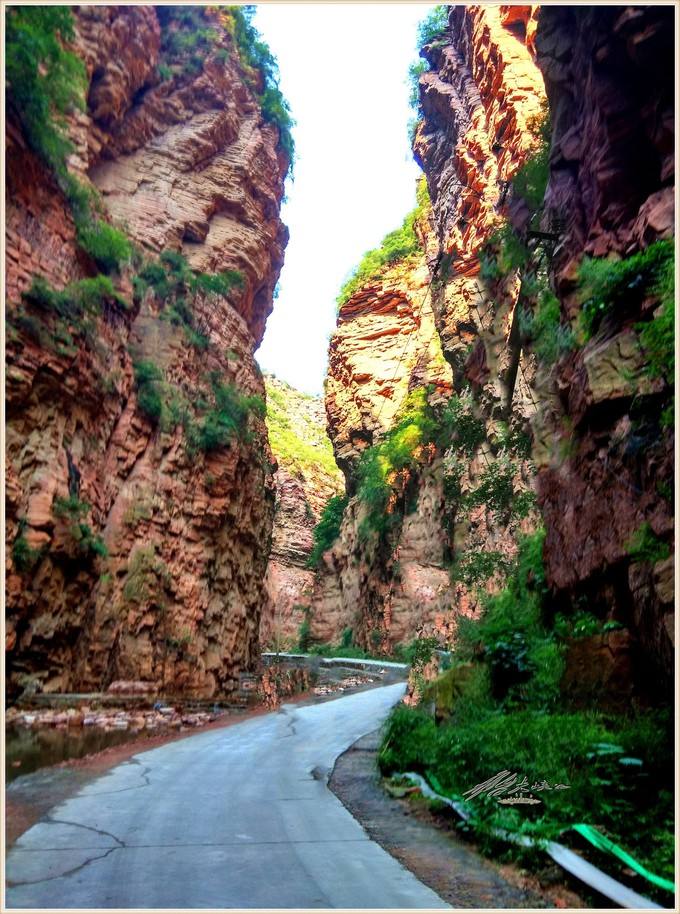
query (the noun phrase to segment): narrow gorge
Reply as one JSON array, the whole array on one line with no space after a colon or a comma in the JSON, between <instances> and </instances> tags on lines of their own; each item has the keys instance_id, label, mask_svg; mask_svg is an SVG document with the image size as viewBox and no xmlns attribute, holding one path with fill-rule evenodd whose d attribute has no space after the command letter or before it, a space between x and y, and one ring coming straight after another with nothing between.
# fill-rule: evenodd
<instances>
[{"instance_id":1,"label":"narrow gorge","mask_svg":"<svg viewBox=\"0 0 680 914\"><path fill-rule=\"evenodd\" d=\"M275 60L252 25L250 7L130 6L16 7L7 12L6 399L6 696L10 705L36 696L119 693L228 704L267 669L262 653L324 655L410 664L406 699L389 717L377 761L385 778L418 771L450 797L508 766L524 766L533 778L568 779L574 796L520 826L537 839L556 839L568 823L594 822L667 883L651 889L637 871L635 886L663 903L673 876L672 728L675 651L674 481L675 365L674 9L670 6L479 5L427 8L412 74L412 153L420 170L413 211L350 272L338 295L323 395L305 394L257 365L289 238L280 212L294 155L291 114L279 88ZM520 829L518 809L484 810L478 828ZM619 794L610 806L586 773L590 768Z\"/></svg>"}]
</instances>

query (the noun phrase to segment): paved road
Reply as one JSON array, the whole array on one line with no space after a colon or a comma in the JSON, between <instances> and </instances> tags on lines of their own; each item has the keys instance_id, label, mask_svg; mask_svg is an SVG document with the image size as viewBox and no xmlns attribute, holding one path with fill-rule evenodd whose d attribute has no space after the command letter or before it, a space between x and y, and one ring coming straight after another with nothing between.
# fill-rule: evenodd
<instances>
[{"instance_id":1,"label":"paved road","mask_svg":"<svg viewBox=\"0 0 680 914\"><path fill-rule=\"evenodd\" d=\"M444 902L369 838L325 784L337 756L363 734L375 728L402 694L405 685L396 684L308 707L293 706L219 730L207 731L138 755L85 787L79 794L59 806L19 839L7 858L7 907L98 908L284 907L289 908L445 908Z\"/></svg>"}]
</instances>

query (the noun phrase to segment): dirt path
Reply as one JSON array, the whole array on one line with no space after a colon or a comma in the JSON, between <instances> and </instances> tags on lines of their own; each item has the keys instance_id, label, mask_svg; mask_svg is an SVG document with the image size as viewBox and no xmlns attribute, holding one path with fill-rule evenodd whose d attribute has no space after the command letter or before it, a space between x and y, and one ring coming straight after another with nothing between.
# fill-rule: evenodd
<instances>
[{"instance_id":1,"label":"dirt path","mask_svg":"<svg viewBox=\"0 0 680 914\"><path fill-rule=\"evenodd\" d=\"M447 817L431 813L426 805L390 797L381 787L376 765L379 735L377 731L360 739L338 759L329 783L330 788L365 829L370 836L454 908L506 908L585 907L584 902L573 890L564 885L564 874L557 867L547 867L544 880L513 866L501 866L483 858L472 844L459 838Z\"/></svg>"}]
</instances>

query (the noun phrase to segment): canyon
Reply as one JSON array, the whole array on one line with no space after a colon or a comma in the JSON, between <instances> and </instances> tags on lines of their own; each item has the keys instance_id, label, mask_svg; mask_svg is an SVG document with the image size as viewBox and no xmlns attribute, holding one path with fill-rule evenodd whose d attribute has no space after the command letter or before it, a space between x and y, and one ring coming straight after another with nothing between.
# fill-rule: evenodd
<instances>
[{"instance_id":1,"label":"canyon","mask_svg":"<svg viewBox=\"0 0 680 914\"><path fill-rule=\"evenodd\" d=\"M553 615L587 611L609 628L572 647L564 688L608 677L627 693L646 691L650 670L662 691L670 686L674 651L672 466L673 424L659 420L673 383L646 370L638 326L661 312L651 291L627 303L577 343L584 298L579 271L583 258L621 262L673 236L673 45L664 8L498 6L449 7L444 27L422 46L412 151L423 173L398 246L370 271L360 268L340 296L323 404L260 372L255 357L271 309L288 235L279 215L290 158L281 127L265 116L263 79L238 43L241 25L229 11L200 11L200 22L153 7L82 7L75 11L71 51L85 65L85 104L67 115L68 173L92 193L100 219L125 233L132 254L111 274L94 311L66 304L102 267L88 250L64 182L32 147L19 113L9 109L7 139L7 649L9 693L100 691L135 681L166 693L208 698L234 694L241 674L258 672L260 650L310 644L351 646L383 657L417 639L455 646L461 619L478 619L488 596L500 593L527 537L539 537ZM548 358L537 317L548 302L556 350ZM329 542L319 537L329 499L340 516ZM650 555L630 544L641 537L654 544ZM52 292L36 289L33 277L42 276ZM190 32L206 44L187 48Z\"/></svg>"}]
</instances>

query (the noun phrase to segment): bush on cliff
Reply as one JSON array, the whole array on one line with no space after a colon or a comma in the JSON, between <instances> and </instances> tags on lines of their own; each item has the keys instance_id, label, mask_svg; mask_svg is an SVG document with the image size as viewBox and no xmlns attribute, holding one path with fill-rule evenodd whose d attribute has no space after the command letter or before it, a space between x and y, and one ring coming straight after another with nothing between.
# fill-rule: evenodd
<instances>
[{"instance_id":1,"label":"bush on cliff","mask_svg":"<svg viewBox=\"0 0 680 914\"><path fill-rule=\"evenodd\" d=\"M313 534L314 545L307 562L308 567L314 568L319 564L323 555L333 544L339 536L344 513L349 500L346 496L332 496L325 505L319 522L314 529Z\"/></svg>"},{"instance_id":2,"label":"bush on cliff","mask_svg":"<svg viewBox=\"0 0 680 914\"><path fill-rule=\"evenodd\" d=\"M276 59L252 22L256 7L252 5L220 7L226 17L226 23L233 36L248 82L257 94L264 120L276 125L279 132L279 146L288 158L290 168L294 165L295 150L292 129L295 123L291 115L289 106L279 87L279 73Z\"/></svg>"},{"instance_id":3,"label":"bush on cliff","mask_svg":"<svg viewBox=\"0 0 680 914\"><path fill-rule=\"evenodd\" d=\"M250 416L255 415L264 420L266 413L266 405L261 396L244 394L232 383L223 383L218 373L212 371L210 379L213 399L213 405L200 421L189 428L189 448L196 448L207 453L229 446L235 440L244 443L250 443L252 436L249 427Z\"/></svg>"},{"instance_id":4,"label":"bush on cliff","mask_svg":"<svg viewBox=\"0 0 680 914\"><path fill-rule=\"evenodd\" d=\"M177 251L167 250L161 253L159 261L152 261L145 263L135 279L136 297L141 297L147 288L151 288L156 299L163 307L161 318L183 328L190 343L199 350L205 350L209 344L207 321L198 322L188 301L197 296L210 303L221 297L227 297L232 290L244 287L244 277L239 271L227 270L216 273L205 273L192 270L186 258Z\"/></svg>"},{"instance_id":5,"label":"bush on cliff","mask_svg":"<svg viewBox=\"0 0 680 914\"><path fill-rule=\"evenodd\" d=\"M622 318L628 313L635 312L644 298L649 295L657 296L664 313L672 313L674 292L673 285L674 240L656 241L644 250L620 260L584 257L580 265L578 273L581 308L581 324L586 339L590 338L598 329L603 319L613 313ZM661 350L672 357L673 347L666 345ZM663 333L663 338L668 340L668 335Z\"/></svg>"},{"instance_id":6,"label":"bush on cliff","mask_svg":"<svg viewBox=\"0 0 680 914\"><path fill-rule=\"evenodd\" d=\"M73 150L64 128L64 115L73 108L84 108L84 95L87 83L85 66L77 56L67 49L67 43L75 38L73 13L67 6L28 6L8 7L6 18L6 92L8 108L20 120L27 139L32 148L55 170L65 171L65 158Z\"/></svg>"}]
</instances>

